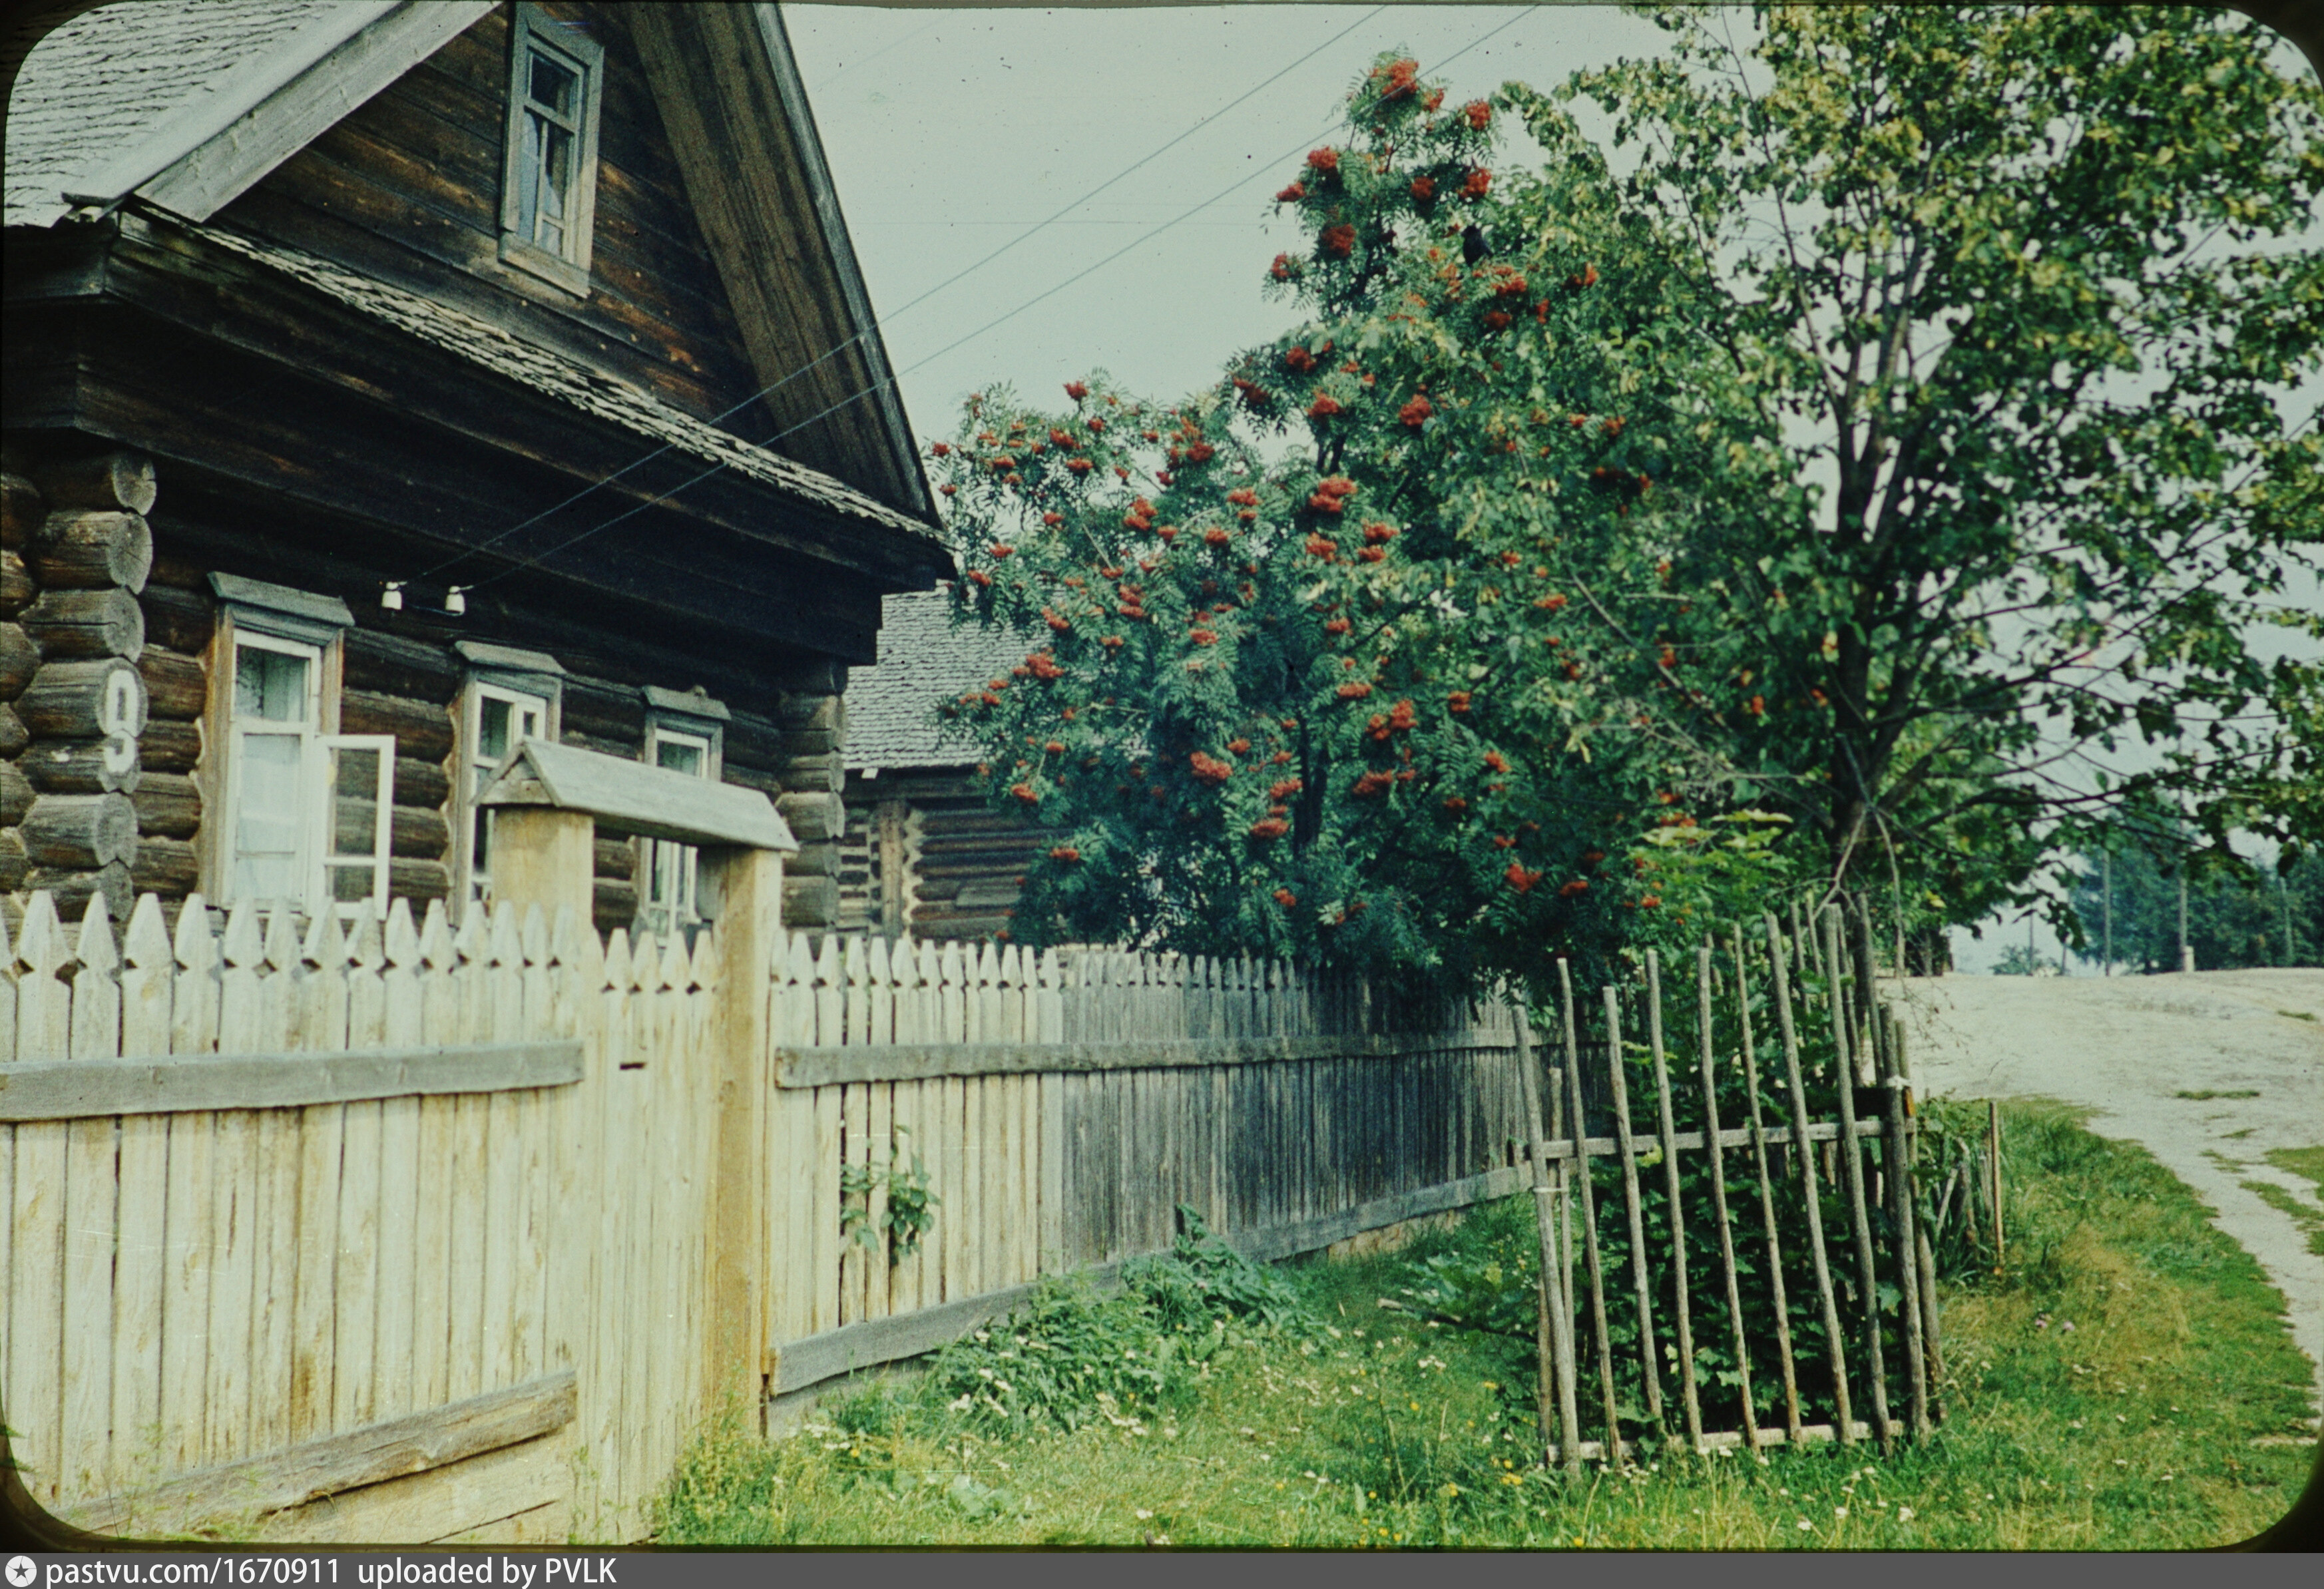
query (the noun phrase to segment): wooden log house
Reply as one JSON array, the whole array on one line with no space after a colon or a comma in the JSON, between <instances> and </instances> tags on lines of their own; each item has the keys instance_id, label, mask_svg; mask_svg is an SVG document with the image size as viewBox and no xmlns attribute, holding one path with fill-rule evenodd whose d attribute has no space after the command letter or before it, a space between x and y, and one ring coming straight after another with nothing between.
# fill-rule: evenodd
<instances>
[{"instance_id":1,"label":"wooden log house","mask_svg":"<svg viewBox=\"0 0 2324 1589\"><path fill-rule=\"evenodd\" d=\"M766 791L802 843L784 888L789 926L837 923L845 671L872 661L883 595L925 588L951 568L776 6L217 0L199 6L116 3L71 19L25 56L8 103L5 299L5 547L0 553L0 900L48 889L69 915L95 893L123 920L134 896L293 899L308 909L444 898L456 916L492 897L490 834L475 793L521 737L558 740ZM668 842L601 839L595 851L598 925L683 922L691 909L692 856Z\"/></svg>"},{"instance_id":2,"label":"wooden log house","mask_svg":"<svg viewBox=\"0 0 2324 1589\"><path fill-rule=\"evenodd\" d=\"M1024 661L1028 641L952 624L949 590L888 596L875 667L853 670L845 690L845 828L839 846L840 924L845 929L935 940L990 938L1009 928L1025 870L1056 840L1053 835L1009 812L991 809L973 772L979 755L972 741L945 732L939 707Z\"/></svg>"}]
</instances>

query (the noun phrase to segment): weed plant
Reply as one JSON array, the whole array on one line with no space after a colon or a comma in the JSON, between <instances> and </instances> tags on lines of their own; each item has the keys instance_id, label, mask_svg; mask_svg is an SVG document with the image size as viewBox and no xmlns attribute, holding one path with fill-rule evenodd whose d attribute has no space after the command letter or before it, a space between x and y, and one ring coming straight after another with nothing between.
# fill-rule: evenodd
<instances>
[{"instance_id":1,"label":"weed plant","mask_svg":"<svg viewBox=\"0 0 2324 1589\"><path fill-rule=\"evenodd\" d=\"M2283 1329L2282 1298L2189 1191L2135 1146L2098 1139L2063 1107L2004 1106L2005 1266L1961 1265L1945 1283L1943 1421L1932 1441L1884 1456L1873 1444L1695 1457L1671 1452L1625 1471L1593 1465L1578 1482L1540 1466L1533 1397L1528 1199L1488 1207L1393 1254L1259 1270L1193 1233L1111 1296L1056 1287L1010 1321L951 1349L909 1390L872 1385L831 1400L800 1436L765 1442L732 1421L705 1433L658 1508L659 1538L675 1544L1800 1548L2153 1548L2214 1545L2254 1535L2289 1508L2314 1454L2309 1368Z\"/></svg>"}]
</instances>

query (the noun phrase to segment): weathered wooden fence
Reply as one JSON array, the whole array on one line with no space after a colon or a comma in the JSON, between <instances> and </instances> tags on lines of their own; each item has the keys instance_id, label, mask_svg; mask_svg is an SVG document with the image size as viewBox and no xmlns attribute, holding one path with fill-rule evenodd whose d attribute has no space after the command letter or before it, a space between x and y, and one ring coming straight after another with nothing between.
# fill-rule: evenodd
<instances>
[{"instance_id":1,"label":"weathered wooden fence","mask_svg":"<svg viewBox=\"0 0 2324 1589\"><path fill-rule=\"evenodd\" d=\"M219 932L197 903L168 931L157 901L142 900L119 941L98 901L74 929L36 894L13 942L0 930L0 1412L33 1498L67 1521L97 1531L167 1532L220 1519L276 1539L637 1538L685 1439L737 1384L779 1391L942 1344L1047 1275L1167 1247L1183 1202L1255 1253L1277 1256L1519 1187L1513 1153L1524 1135L1513 1032L1499 1012L1376 1006L1361 985L1258 965L1081 951L1042 956L774 936L731 983L716 928L657 941L503 906L451 932L441 907L342 924L238 906ZM886 1221L887 1175L918 1160L936 1200L927 1240L905 1252ZM737 1006L762 1011L750 1089L723 1091ZM720 1309L740 1294L757 1298L740 1376ZM737 1224L728 1126L756 1121Z\"/></svg>"},{"instance_id":2,"label":"weathered wooden fence","mask_svg":"<svg viewBox=\"0 0 2324 1589\"><path fill-rule=\"evenodd\" d=\"M1542 1434L1554 1461L1620 1458L1642 1442L1688 1448L1926 1436L1941 1364L1933 1261L1916 1222L1911 1095L1901 1026L1877 1000L1868 919L1847 922L1835 906L1814 934L1796 916L1787 934L1775 917L1700 948L1667 1010L1659 957L1646 955L1637 979L1578 999L1561 965L1558 1021L1547 1047L1546 1098L1527 1099L1545 1280L1540 1346ZM1701 1366L1720 1364L1716 1385Z\"/></svg>"},{"instance_id":3,"label":"weathered wooden fence","mask_svg":"<svg viewBox=\"0 0 2324 1589\"><path fill-rule=\"evenodd\" d=\"M1008 947L793 938L775 991L777 1057L768 1220L785 1272L768 1290L774 1388L793 1390L844 1371L929 1350L1016 1300L1038 1276L1106 1267L1171 1245L1181 1204L1248 1254L1274 1258L1520 1187L1516 1155L1525 1135L1513 1027L1500 1007L1376 1005L1361 982L1314 976L1286 964L1089 950L1028 954ZM888 1175L918 1163L936 1202L935 1224L918 1243L888 1227Z\"/></svg>"},{"instance_id":4,"label":"weathered wooden fence","mask_svg":"<svg viewBox=\"0 0 2324 1589\"><path fill-rule=\"evenodd\" d=\"M571 910L472 912L456 935L439 905L342 924L238 906L219 932L197 903L170 929L149 896L117 940L99 898L74 930L36 893L13 942L0 934L0 1414L33 1498L67 1520L99 1531L161 1532L222 1519L276 1538L401 1541L638 1538L686 1439L734 1390L778 1394L935 1347L1012 1304L1038 1280L1167 1248L1181 1204L1252 1257L1283 1256L1535 1185L1545 1216L1544 1434L1566 1462L1682 1432L1695 1444L1882 1437L1926 1428L1937 1331L1925 1246L1914 1232L1902 1039L1872 998L1868 941L1766 930L1706 949L1667 1011L1660 964L1593 1001L1567 993L1543 1067L1530 1063L1524 1021L1499 1004L1416 1006L1278 964L793 937L746 912L692 938L596 937ZM1724 1350L1731 1373L1712 1389L1696 1368Z\"/></svg>"},{"instance_id":5,"label":"weathered wooden fence","mask_svg":"<svg viewBox=\"0 0 2324 1589\"><path fill-rule=\"evenodd\" d=\"M701 1030L717 975L714 942L599 940L570 918L474 913L455 937L438 905L417 928L401 901L383 922L316 920L300 939L287 914L237 908L219 938L198 903L167 933L157 901L141 900L118 955L100 898L69 936L45 894L35 894L13 946L0 937L0 1414L32 1497L69 1522L103 1532L171 1531L199 1520L272 1515L269 1537L398 1540L630 1537L703 1408L706 1187L695 1147L706 1134Z\"/></svg>"}]
</instances>

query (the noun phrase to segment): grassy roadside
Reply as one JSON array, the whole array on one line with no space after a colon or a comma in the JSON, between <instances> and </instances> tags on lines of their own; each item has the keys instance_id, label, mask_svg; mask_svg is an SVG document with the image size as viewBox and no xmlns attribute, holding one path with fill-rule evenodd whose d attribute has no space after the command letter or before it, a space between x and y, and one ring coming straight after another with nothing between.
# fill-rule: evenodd
<instances>
[{"instance_id":1,"label":"grassy roadside","mask_svg":"<svg viewBox=\"0 0 2324 1589\"><path fill-rule=\"evenodd\" d=\"M1882 1459L1876 1446L1665 1461L1629 1474L1595 1471L1573 1485L1535 1464L1529 1342L1417 1321L1387 1309L1425 1257L1488 1247L1530 1217L1521 1205L1480 1211L1460 1231L1426 1236L1401 1253L1288 1270L1296 1309L1210 1307L1169 1291L1101 1304L1059 1297L1022 1343L998 1331L908 1391L869 1390L835 1402L799 1437L766 1444L731 1429L703 1437L663 1497L659 1538L669 1543L1804 1548L2150 1548L2220 1544L2259 1531L2289 1507L2311 1461L2306 1364L2282 1326L2282 1298L2186 1188L2138 1148L2094 1137L2063 1107L2005 1104L2009 1270L1953 1286L1945 1304L1949 1421L1932 1444Z\"/></svg>"}]
</instances>

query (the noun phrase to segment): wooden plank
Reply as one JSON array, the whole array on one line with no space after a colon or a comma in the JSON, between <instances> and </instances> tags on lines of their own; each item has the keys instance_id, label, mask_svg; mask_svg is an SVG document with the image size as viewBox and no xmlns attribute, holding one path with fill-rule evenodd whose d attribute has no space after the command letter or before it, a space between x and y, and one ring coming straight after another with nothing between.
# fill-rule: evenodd
<instances>
[{"instance_id":1,"label":"wooden plank","mask_svg":"<svg viewBox=\"0 0 2324 1589\"><path fill-rule=\"evenodd\" d=\"M115 1423L112 1405L115 1258L118 1213L118 1144L113 1121L85 1121L68 1124L62 1269L62 1368L64 1381L59 1464L67 1494L87 1494L109 1486ZM81 976L95 980L86 965Z\"/></svg>"},{"instance_id":2,"label":"wooden plank","mask_svg":"<svg viewBox=\"0 0 2324 1589\"><path fill-rule=\"evenodd\" d=\"M1571 1298L1564 1284L1566 1267L1561 1256L1551 1169L1545 1150L1547 1132L1542 1109L1538 1070L1532 1047L1529 1012L1520 1003L1516 1012L1517 1054L1530 1153L1527 1178L1535 1196L1540 1269L1537 1289L1537 1347L1538 1421L1545 1452L1562 1439L1568 1456L1564 1465L1569 1474L1579 1474L1580 1433ZM1554 1408L1557 1428L1550 1427Z\"/></svg>"},{"instance_id":3,"label":"wooden plank","mask_svg":"<svg viewBox=\"0 0 2324 1589\"><path fill-rule=\"evenodd\" d=\"M1578 1183L1591 1306L1600 1381L1605 1440L1619 1455L1621 1445L1597 1229L1596 1206L1585 1129L1586 1113L1582 1082L1575 1012L1567 960L1557 961L1571 1118L1569 1125L1575 1151L1574 1179Z\"/></svg>"},{"instance_id":4,"label":"wooden plank","mask_svg":"<svg viewBox=\"0 0 2324 1589\"><path fill-rule=\"evenodd\" d=\"M1699 1388L1694 1363L1694 1346L1687 1261L1688 1249L1672 1096L1664 1038L1663 1007L1658 954L1650 948L1646 957L1649 1044L1654 1064L1658 1131L1665 1171L1665 1188L1673 1255L1674 1318L1678 1339L1678 1361L1682 1380L1682 1405L1689 1448L1700 1452L1702 1429ZM1719 1195L1723 1208L1723 1186Z\"/></svg>"},{"instance_id":5,"label":"wooden plank","mask_svg":"<svg viewBox=\"0 0 2324 1589\"><path fill-rule=\"evenodd\" d=\"M1507 1050L1514 1044L1507 1033L1474 1031L1450 1046L1443 1035L1415 1034L1335 1037L1080 1040L1052 1044L985 1042L898 1044L890 1047L782 1048L776 1054L777 1086L788 1088L935 1077L1268 1064L1334 1058L1391 1060L1452 1051Z\"/></svg>"},{"instance_id":6,"label":"wooden plank","mask_svg":"<svg viewBox=\"0 0 2324 1589\"><path fill-rule=\"evenodd\" d=\"M1911 1146L1904 1104L1906 1088L1899 1069L1898 1046L1892 1028L1890 1041L1882 1047L1880 1059L1886 1117L1886 1186L1894 1257L1898 1280L1911 1427L1914 1440L1925 1440L1931 1433L1929 1409L1929 1366L1922 1309L1923 1305L1918 1261L1919 1241Z\"/></svg>"},{"instance_id":7,"label":"wooden plank","mask_svg":"<svg viewBox=\"0 0 2324 1589\"><path fill-rule=\"evenodd\" d=\"M346 1492L264 1517L254 1529L254 1538L269 1547L292 1544L374 1545L390 1540L436 1546L487 1541L552 1546L568 1543L576 1533L575 1510L569 1502L576 1454L573 1436L553 1433L418 1474ZM617 1527L599 1520L617 1538L637 1538L636 1526Z\"/></svg>"},{"instance_id":8,"label":"wooden plank","mask_svg":"<svg viewBox=\"0 0 2324 1589\"><path fill-rule=\"evenodd\" d=\"M509 1043L449 1045L340 1054L180 1055L172 1057L24 1064L0 1070L0 1121L69 1120L225 1109L295 1108L392 1097L484 1094L570 1084L580 1077L580 1046L569 1039Z\"/></svg>"},{"instance_id":9,"label":"wooden plank","mask_svg":"<svg viewBox=\"0 0 2324 1589\"><path fill-rule=\"evenodd\" d=\"M924 1083L895 1083L892 1092L893 1163L899 1171L908 1174L915 1155L920 1151L920 1100ZM921 1253L919 1244L903 1252L891 1241L887 1310L899 1313L913 1311L919 1306L918 1282ZM872 994L876 1013L882 993L876 984Z\"/></svg>"},{"instance_id":10,"label":"wooden plank","mask_svg":"<svg viewBox=\"0 0 2324 1589\"><path fill-rule=\"evenodd\" d=\"M1065 1077L1046 1073L1038 1078L1039 1116L1038 1185L1038 1272L1056 1273L1066 1267L1065 1192ZM1053 1019L1055 1014L1044 1005L1044 1021ZM1207 1076L1200 1078L1207 1087Z\"/></svg>"},{"instance_id":11,"label":"wooden plank","mask_svg":"<svg viewBox=\"0 0 2324 1589\"><path fill-rule=\"evenodd\" d=\"M573 1420L576 1381L569 1371L426 1411L300 1443L288 1449L185 1474L160 1486L84 1502L72 1510L75 1525L94 1532L119 1532L140 1521L181 1520L272 1511L401 1476L426 1472L555 1431Z\"/></svg>"},{"instance_id":12,"label":"wooden plank","mask_svg":"<svg viewBox=\"0 0 2324 1589\"><path fill-rule=\"evenodd\" d=\"M862 1316L868 1319L885 1316L890 1310L893 1254L886 1226L888 1201L885 1174L894 1168L894 1084L873 1084L868 1090L866 1127L869 1163L877 1172L865 1201L865 1229L870 1234L872 1245L862 1252L864 1293ZM865 1017L868 1021L868 988L864 993Z\"/></svg>"},{"instance_id":13,"label":"wooden plank","mask_svg":"<svg viewBox=\"0 0 2324 1589\"><path fill-rule=\"evenodd\" d=\"M863 1242L869 1220L861 1218L848 1230L840 1254L840 1323L856 1323L866 1317L867 1269ZM853 1084L843 1089L844 1162L849 1173L859 1178L868 1172L872 1162L869 1137L870 1088L864 1084ZM861 1215L866 1206L865 1196L860 1191L845 1198L846 1210Z\"/></svg>"},{"instance_id":14,"label":"wooden plank","mask_svg":"<svg viewBox=\"0 0 2324 1589\"><path fill-rule=\"evenodd\" d=\"M383 1193L387 1189L383 1169L383 1123L379 1102L347 1104L341 1135L342 1160L337 1202L338 1243L335 1306L337 1326L336 1368L329 1402L331 1429L349 1429L379 1421L377 1385L382 1345L379 1326Z\"/></svg>"},{"instance_id":15,"label":"wooden plank","mask_svg":"<svg viewBox=\"0 0 2324 1589\"><path fill-rule=\"evenodd\" d=\"M813 1232L812 1282L814 1289L812 1317L818 1333L839 1327L841 1256L839 1170L841 1165L843 1089L835 1086L815 1091L816 1126L814 1154L808 1172L813 1178Z\"/></svg>"},{"instance_id":16,"label":"wooden plank","mask_svg":"<svg viewBox=\"0 0 2324 1589\"><path fill-rule=\"evenodd\" d=\"M290 1387L290 1415L293 1437L301 1441L362 1420L337 1423L335 1380L341 1328L337 1315L337 1263L342 1240L341 1206L345 1105L322 1105L304 1112L299 1136L295 1257L290 1301L293 1325L293 1353Z\"/></svg>"}]
</instances>

